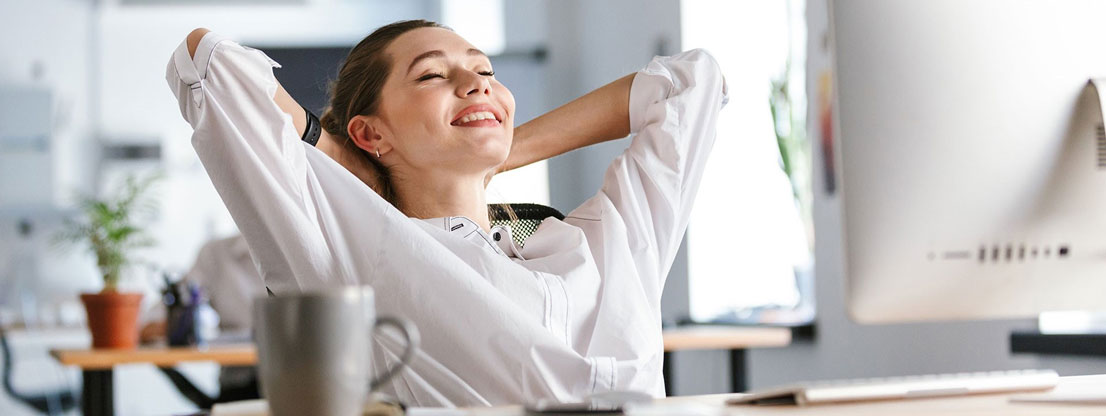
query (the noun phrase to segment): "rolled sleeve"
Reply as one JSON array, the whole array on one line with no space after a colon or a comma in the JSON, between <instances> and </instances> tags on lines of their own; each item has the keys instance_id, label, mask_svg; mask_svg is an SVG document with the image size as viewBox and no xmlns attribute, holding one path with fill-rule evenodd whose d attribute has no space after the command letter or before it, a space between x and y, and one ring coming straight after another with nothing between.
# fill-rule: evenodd
<instances>
[{"instance_id":1,"label":"rolled sleeve","mask_svg":"<svg viewBox=\"0 0 1106 416\"><path fill-rule=\"evenodd\" d=\"M189 56L186 41L181 43L174 52L167 67L166 79L176 97L183 117L193 127L192 144L212 182L248 243L266 284L275 291L291 286L300 287L303 283L294 276L319 276L321 281L351 279L336 268L321 228L316 196L308 190L309 168L304 149L289 115L282 112L273 100L278 85L272 69L280 66L258 49L247 48L209 31L200 41L193 56Z\"/></svg>"}]
</instances>

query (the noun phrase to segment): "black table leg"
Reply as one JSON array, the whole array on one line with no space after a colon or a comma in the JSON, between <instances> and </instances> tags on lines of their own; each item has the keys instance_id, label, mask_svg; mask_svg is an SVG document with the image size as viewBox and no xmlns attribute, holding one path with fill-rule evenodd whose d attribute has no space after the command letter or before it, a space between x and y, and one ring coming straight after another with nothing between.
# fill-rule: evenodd
<instances>
[{"instance_id":1,"label":"black table leg","mask_svg":"<svg viewBox=\"0 0 1106 416\"><path fill-rule=\"evenodd\" d=\"M201 409L207 410L213 407L215 399L209 397L192 383L188 378L174 368L170 367L159 367L159 370L168 377L171 382L185 398Z\"/></svg>"},{"instance_id":2,"label":"black table leg","mask_svg":"<svg viewBox=\"0 0 1106 416\"><path fill-rule=\"evenodd\" d=\"M114 416L113 395L113 369L87 369L83 370L83 390L81 398L82 415L86 416Z\"/></svg>"},{"instance_id":3,"label":"black table leg","mask_svg":"<svg viewBox=\"0 0 1106 416\"><path fill-rule=\"evenodd\" d=\"M670 351L665 351L663 356L662 375L665 389L666 393L666 396L673 396L672 385L672 367L671 363L672 355Z\"/></svg>"},{"instance_id":4,"label":"black table leg","mask_svg":"<svg viewBox=\"0 0 1106 416\"><path fill-rule=\"evenodd\" d=\"M743 392L747 390L746 380L746 368L745 351L742 349L730 349L731 373L731 388L732 392Z\"/></svg>"}]
</instances>

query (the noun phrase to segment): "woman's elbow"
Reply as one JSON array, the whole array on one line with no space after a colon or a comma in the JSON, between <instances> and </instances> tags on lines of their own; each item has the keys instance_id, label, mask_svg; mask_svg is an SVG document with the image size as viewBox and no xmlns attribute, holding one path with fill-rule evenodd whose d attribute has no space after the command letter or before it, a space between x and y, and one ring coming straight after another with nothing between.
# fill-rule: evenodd
<instances>
[{"instance_id":1,"label":"woman's elbow","mask_svg":"<svg viewBox=\"0 0 1106 416\"><path fill-rule=\"evenodd\" d=\"M696 68L696 72L716 78L721 79L723 72L718 62L712 54L705 49L697 48L686 52L688 61L691 61Z\"/></svg>"},{"instance_id":2,"label":"woman's elbow","mask_svg":"<svg viewBox=\"0 0 1106 416\"><path fill-rule=\"evenodd\" d=\"M727 92L727 88L722 68L716 59L706 49L692 49L682 54L682 57L690 63L692 76L696 79L696 84L716 89L722 93L724 103Z\"/></svg>"},{"instance_id":3,"label":"woman's elbow","mask_svg":"<svg viewBox=\"0 0 1106 416\"><path fill-rule=\"evenodd\" d=\"M198 28L190 32L186 39L187 49L191 58L194 58L195 53L198 46L204 36L211 31L205 28Z\"/></svg>"}]
</instances>

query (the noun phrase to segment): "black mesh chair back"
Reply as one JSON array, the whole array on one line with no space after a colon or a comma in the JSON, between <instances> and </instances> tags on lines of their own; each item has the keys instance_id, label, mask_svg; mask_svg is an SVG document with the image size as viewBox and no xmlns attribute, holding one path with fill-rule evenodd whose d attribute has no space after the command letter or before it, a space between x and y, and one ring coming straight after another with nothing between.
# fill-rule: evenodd
<instances>
[{"instance_id":1,"label":"black mesh chair back","mask_svg":"<svg viewBox=\"0 0 1106 416\"><path fill-rule=\"evenodd\" d=\"M52 415L66 413L75 408L79 400L79 396L76 392L69 390L61 390L32 395L18 392L13 385L13 359L5 330L0 327L0 356L2 356L3 368L2 384L5 392L14 399L44 414Z\"/></svg>"},{"instance_id":2,"label":"black mesh chair back","mask_svg":"<svg viewBox=\"0 0 1106 416\"><path fill-rule=\"evenodd\" d=\"M488 204L490 221L493 227L505 225L510 227L513 238L520 247L525 246L525 240L536 231L541 222L547 218L552 217L563 221L564 215L554 208L540 204L524 203L513 203L511 204Z\"/></svg>"}]
</instances>

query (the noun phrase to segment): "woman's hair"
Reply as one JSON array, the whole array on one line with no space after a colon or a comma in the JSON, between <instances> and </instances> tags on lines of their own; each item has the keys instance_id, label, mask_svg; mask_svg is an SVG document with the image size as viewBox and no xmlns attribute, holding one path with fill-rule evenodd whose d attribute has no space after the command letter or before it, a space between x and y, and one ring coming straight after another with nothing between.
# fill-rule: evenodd
<instances>
[{"instance_id":1,"label":"woman's hair","mask_svg":"<svg viewBox=\"0 0 1106 416\"><path fill-rule=\"evenodd\" d=\"M360 148L350 139L347 128L350 120L359 115L372 115L378 110L381 97L381 92L394 64L392 57L386 53L386 49L396 38L414 29L431 27L450 29L435 22L423 20L407 20L388 24L377 29L357 44L350 52L339 71L337 79L331 83L331 101L320 119L320 125L348 151L363 157L375 168L379 175L376 191L387 201L398 207L395 189L388 169L379 160Z\"/></svg>"}]
</instances>

